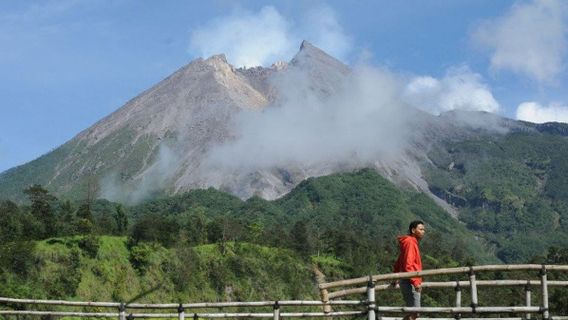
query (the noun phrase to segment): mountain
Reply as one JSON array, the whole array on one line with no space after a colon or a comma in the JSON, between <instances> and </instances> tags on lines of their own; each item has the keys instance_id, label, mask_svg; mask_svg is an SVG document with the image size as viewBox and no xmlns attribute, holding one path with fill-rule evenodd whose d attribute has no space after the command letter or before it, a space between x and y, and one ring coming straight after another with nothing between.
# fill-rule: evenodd
<instances>
[{"instance_id":1,"label":"mountain","mask_svg":"<svg viewBox=\"0 0 568 320\"><path fill-rule=\"evenodd\" d=\"M57 196L76 200L97 197L125 203L137 203L144 199L181 193L192 189L212 187L246 199L256 195L266 199L280 198L307 178L371 167L400 187L425 193L454 217L488 207L486 202L478 200L467 188L480 188L492 178L472 169L481 161L489 163L509 161L528 170L538 187L532 193L550 202L546 185L559 179L557 167L564 162L549 162L544 169L533 168L522 153L484 153L481 158L473 151L456 154L457 146L479 143L490 149L499 141L515 141L521 133L533 138L535 144L524 144L526 152L534 152L552 136L559 146L542 150L547 158L561 159L554 154L563 149L567 127L561 124L534 124L506 119L490 113L455 111L434 116L413 108L399 109L395 106L378 115L364 108L333 113L334 99L353 98L352 105L369 103L357 96L359 88L351 83L359 81L353 70L308 42L304 41L295 57L288 62L277 62L272 67L236 68L229 64L223 54L191 62L55 150L29 163L0 173L0 199L23 200L22 190L33 184L41 184ZM322 112L315 115L325 118L351 117L351 113L360 112L364 115L349 122L344 135L367 134L362 147L354 150L346 148L342 159L335 159L333 155L310 163L281 163L258 167L255 161L222 168L212 164L211 153L220 147L237 143L242 133L239 129L244 119L284 109L294 99L298 100L299 118L310 116L310 102L316 101L322 109L329 108L329 114ZM389 84L380 77L368 77L369 81L362 84L370 91L382 90ZM224 163L239 162L234 158L244 153L253 153L260 148L250 148L246 146L235 153L223 156ZM363 117L366 126L377 127L381 135L374 140L367 132L357 131ZM333 136L324 129L311 131L312 135ZM291 123L281 135L285 137L296 129ZM375 146L390 144L397 147L374 150ZM290 149L283 152L299 153L313 151ZM499 214L496 206L489 206L493 215ZM265 135L271 132L252 131L257 135ZM247 159L263 156L250 154ZM473 183L481 175L484 179ZM370 95L371 104L376 96ZM347 145L359 142L347 141Z\"/></svg>"},{"instance_id":2,"label":"mountain","mask_svg":"<svg viewBox=\"0 0 568 320\"><path fill-rule=\"evenodd\" d=\"M228 63L224 55L215 55L205 60L197 59L133 99L116 111L82 132L65 144L29 163L8 170L0 174L0 198L21 199L21 190L32 184L42 184L56 194L75 199L98 196L135 202L152 194L170 194L198 187L231 185L231 181L208 181L206 172L197 177L193 173L203 159L204 155L212 146L234 138L234 117L242 111L259 111L277 99L277 92L271 82L276 74L293 73L300 69L307 70L315 89L325 94L341 81L341 77L349 71L343 64L307 42L303 42L299 52L290 63L279 63L270 68L236 69ZM247 197L262 187L247 188L243 185L234 188L240 196ZM289 186L272 196L280 195L292 188ZM238 182L251 185L251 181Z\"/></svg>"}]
</instances>

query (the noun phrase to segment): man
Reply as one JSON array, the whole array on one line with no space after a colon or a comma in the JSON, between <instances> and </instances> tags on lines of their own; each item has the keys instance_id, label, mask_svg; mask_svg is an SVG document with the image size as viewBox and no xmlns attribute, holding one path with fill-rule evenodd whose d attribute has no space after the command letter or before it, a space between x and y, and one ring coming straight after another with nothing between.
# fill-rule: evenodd
<instances>
[{"instance_id":1,"label":"man","mask_svg":"<svg viewBox=\"0 0 568 320\"><path fill-rule=\"evenodd\" d=\"M418 243L423 237L425 233L425 227L422 221L417 220L410 223L408 235L398 237L400 252L399 256L394 267L394 272L405 272L422 271L422 265ZM399 282L400 288L407 307L421 307L420 300L422 279L419 277L414 278L402 279ZM405 319L415 320L418 316L418 313L413 313L405 317Z\"/></svg>"}]
</instances>

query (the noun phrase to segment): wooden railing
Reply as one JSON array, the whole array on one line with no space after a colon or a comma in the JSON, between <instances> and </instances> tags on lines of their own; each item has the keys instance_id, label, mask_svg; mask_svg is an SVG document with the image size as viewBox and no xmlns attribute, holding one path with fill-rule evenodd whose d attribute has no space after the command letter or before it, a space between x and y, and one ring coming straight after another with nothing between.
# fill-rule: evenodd
<instances>
[{"instance_id":1,"label":"wooden railing","mask_svg":"<svg viewBox=\"0 0 568 320\"><path fill-rule=\"evenodd\" d=\"M564 265L491 265L440 269L417 272L383 274L319 284L322 301L302 301L298 300L243 302L213 302L156 304L105 302L90 302L4 298L0 297L0 316L32 316L117 318L123 320L141 318L176 318L180 320L206 318L271 318L275 320L290 317L361 317L365 316L370 320L395 320L408 313L419 312L422 318L427 317L434 319L455 319L462 317L492 319L487 315L508 316L512 313L523 315L515 318L499 318L500 320L513 319L530 319L533 314L541 315L543 319L568 320L568 316L550 315L549 309L548 288L552 286L568 287L568 281L549 281L547 275L550 270L568 272L568 266ZM392 281L420 276L425 278L435 276L465 274L469 280L438 282L423 282L423 289L455 288L455 296L454 305L445 307L407 307L382 305L375 297L376 291L393 290ZM496 306L480 304L478 298L478 287L492 287L515 286L523 286L525 290L525 298L521 306ZM538 272L538 279L504 280L477 280L476 275L482 272L500 272L503 271L517 271ZM534 287L540 288L540 303L533 306L531 292ZM468 306L462 306L462 289L468 290L471 300ZM363 293L365 298L358 300L333 300L356 294L360 298ZM224 312L228 308L246 308L247 312ZM447 315L447 318L432 318L438 315ZM350 309L334 311L334 308ZM28 310L30 306L34 306L35 310ZM315 307L323 311L314 311Z\"/></svg>"},{"instance_id":2,"label":"wooden railing","mask_svg":"<svg viewBox=\"0 0 568 320\"><path fill-rule=\"evenodd\" d=\"M356 300L350 301L332 301L325 303L321 301L301 301L297 300L281 301L235 302L196 303L174 304L145 304L135 303L127 304L112 302L83 302L75 301L41 300L5 298L0 297L0 304L17 304L46 305L72 307L102 308L115 309L111 312L46 311L18 310L0 310L0 315L24 315L70 317L110 317L125 320L139 318L177 318L181 320L188 318L192 319L207 318L272 318L277 320L283 317L332 317L361 316L367 313L363 308L367 301ZM349 311L323 312L282 312L282 308L291 307L322 307L326 305L333 306L359 306L360 310ZM204 312L200 310L212 308L216 309L227 308L246 308L262 309L271 308L272 312ZM135 312L138 310L151 310L154 312Z\"/></svg>"},{"instance_id":3,"label":"wooden railing","mask_svg":"<svg viewBox=\"0 0 568 320\"><path fill-rule=\"evenodd\" d=\"M367 293L368 320L374 320L378 318L388 320L393 318L381 316L385 314L402 314L415 312L423 314L448 314L453 316L451 319L467 314L494 314L507 315L511 313L524 313L524 319L530 319L532 314L541 314L543 319L568 320L568 316L550 316L548 290L550 286L568 287L568 281L548 281L548 271L555 271L568 272L568 265L547 265L527 264L525 265L489 265L439 269L414 272L383 274L319 284L321 294L323 302L329 302L333 299L355 294ZM380 306L375 297L375 291L394 289L390 282L397 280L418 277L425 277L458 274L467 274L469 281L437 282L424 282L422 288L455 288L455 302L453 306L443 307L404 307ZM525 292L524 306L492 306L488 305L480 306L478 298L478 287L485 286L499 287L506 286L525 286ZM502 272L504 271L538 271L538 279L506 280L477 280L476 274L482 272ZM534 286L539 286L541 294L541 302L536 306L532 305L531 293ZM471 302L468 306L462 306L462 299L461 294L462 288L468 288L470 292ZM367 286L351 288L350 287L365 284ZM327 311L331 311L330 307L326 305Z\"/></svg>"}]
</instances>

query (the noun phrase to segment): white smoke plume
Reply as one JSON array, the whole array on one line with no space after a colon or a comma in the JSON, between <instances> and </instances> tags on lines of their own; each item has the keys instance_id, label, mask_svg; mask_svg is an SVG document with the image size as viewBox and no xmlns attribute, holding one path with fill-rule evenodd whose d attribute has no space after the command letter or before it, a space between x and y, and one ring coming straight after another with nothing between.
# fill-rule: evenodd
<instances>
[{"instance_id":1,"label":"white smoke plume","mask_svg":"<svg viewBox=\"0 0 568 320\"><path fill-rule=\"evenodd\" d=\"M500 111L500 106L493 96L489 87L483 81L481 75L473 72L467 67L462 66L448 69L445 76L441 79L437 79L430 76L423 76L412 78L405 90L404 98L408 103L416 108L423 110L436 115L444 112L453 110L482 111L496 113Z\"/></svg>"},{"instance_id":2,"label":"white smoke plume","mask_svg":"<svg viewBox=\"0 0 568 320\"><path fill-rule=\"evenodd\" d=\"M350 49L351 40L344 32L337 20L335 14L332 9L326 6L320 6L307 11L303 21L293 22L284 16L275 8L271 6L266 6L257 12L242 10L237 10L228 15L215 19L191 32L189 52L194 55L206 57L216 54L224 53L230 63L238 67L266 66L276 61L286 60L295 53L301 40L306 39L340 59L345 59Z\"/></svg>"},{"instance_id":3,"label":"white smoke plume","mask_svg":"<svg viewBox=\"0 0 568 320\"><path fill-rule=\"evenodd\" d=\"M516 113L516 119L526 121L537 123L554 122L563 122L568 123L568 106L559 104L551 104L547 106L544 106L536 102L522 102L518 107Z\"/></svg>"},{"instance_id":4,"label":"white smoke plume","mask_svg":"<svg viewBox=\"0 0 568 320\"><path fill-rule=\"evenodd\" d=\"M157 159L153 164L127 184L121 183L118 172L112 172L101 179L100 184L101 190L100 197L111 201L124 202L128 204L134 204L139 203L157 192L162 192L171 184L170 180L176 172L180 158L175 149L163 144L159 146Z\"/></svg>"},{"instance_id":5,"label":"white smoke plume","mask_svg":"<svg viewBox=\"0 0 568 320\"><path fill-rule=\"evenodd\" d=\"M507 14L491 21L487 21L478 27L472 36L475 42L491 51L491 68L495 70L508 70L531 77L541 82L553 82L565 68L565 62L568 45L567 33L568 21L568 6L566 2L558 0L536 0L528 2L521 2L514 5Z\"/></svg>"},{"instance_id":6,"label":"white smoke plume","mask_svg":"<svg viewBox=\"0 0 568 320\"><path fill-rule=\"evenodd\" d=\"M294 166L307 167L315 164L353 162L367 162L395 155L404 148L408 128L406 124L405 107L399 98L403 83L393 74L385 70L368 67L358 67L349 75L341 89L330 97L324 98L309 90L308 79L303 79L297 74L279 79L284 104L268 107L261 113L250 112L242 113L238 120L239 136L237 140L214 149L206 162L233 169L237 167L245 169Z\"/></svg>"}]
</instances>

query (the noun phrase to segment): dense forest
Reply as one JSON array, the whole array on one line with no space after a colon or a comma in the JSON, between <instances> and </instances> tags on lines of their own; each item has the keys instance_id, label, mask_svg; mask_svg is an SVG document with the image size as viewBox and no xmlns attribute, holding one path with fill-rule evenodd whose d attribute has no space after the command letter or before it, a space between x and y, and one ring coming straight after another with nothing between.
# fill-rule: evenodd
<instances>
[{"instance_id":1,"label":"dense forest","mask_svg":"<svg viewBox=\"0 0 568 320\"><path fill-rule=\"evenodd\" d=\"M441 198L459 208L460 218L470 230L487 242L500 260L507 262L526 261L541 253L551 246L568 247L568 234L564 231L568 225L568 156L568 146L565 136L546 132L538 134L523 132L513 132L502 136L481 135L474 139L446 143L443 148L434 148L428 156L433 162L425 167L426 178L432 191ZM561 129L566 126L547 126L542 130L553 128Z\"/></svg>"},{"instance_id":2,"label":"dense forest","mask_svg":"<svg viewBox=\"0 0 568 320\"><path fill-rule=\"evenodd\" d=\"M405 233L409 220L422 219L427 223L427 235L421 244L425 269L499 262L500 257L493 255L494 244L482 241L461 222L452 218L424 194L399 189L372 170L366 169L361 171L308 179L283 198L270 202L257 197L245 201L214 189L196 190L180 195L153 200L131 207L103 200L72 202L54 197L43 186L35 185L24 191L30 202L22 206L10 201L0 202L0 296L34 298L152 302L191 301L233 301L267 299L319 299L313 271L315 267L323 273L327 281L373 274L390 272L397 255L396 235ZM519 262L568 263L568 250L551 246L549 250L526 261L513 260ZM425 291L424 304L434 306L448 304L448 298L442 291ZM481 301L493 301L497 295L503 302L508 299L521 301L522 292L490 292L480 297ZM553 291L553 310L564 310L568 304L564 295ZM402 303L398 294L381 297L384 302Z\"/></svg>"}]
</instances>

